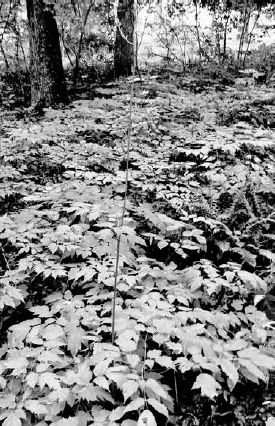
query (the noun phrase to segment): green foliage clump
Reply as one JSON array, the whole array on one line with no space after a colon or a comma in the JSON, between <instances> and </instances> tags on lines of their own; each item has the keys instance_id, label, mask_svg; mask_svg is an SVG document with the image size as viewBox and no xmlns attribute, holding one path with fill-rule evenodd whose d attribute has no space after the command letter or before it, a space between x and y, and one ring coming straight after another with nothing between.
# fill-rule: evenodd
<instances>
[{"instance_id":1,"label":"green foliage clump","mask_svg":"<svg viewBox=\"0 0 275 426\"><path fill-rule=\"evenodd\" d=\"M137 424L178 424L192 420L203 425L217 424L230 411L235 423L241 418L237 401L251 389L261 391L275 365L270 337L272 323L258 304L272 283L272 230L274 218L271 212L271 150L266 139L255 137L252 144L236 136L240 128L222 129L203 122L202 95L191 94L190 101L196 106L182 105L182 93L176 90L167 104L165 87L158 85L154 99L137 90L135 98L129 178L129 193L123 227L119 226L125 185L123 146L127 117L127 101L118 94L109 100L96 98L88 102L78 102L63 111L45 110L45 117L40 123L20 122L20 128L8 128L1 154L1 164L0 271L1 346L0 351L0 418L4 425L34 424L38 421L53 425L105 424L127 426ZM115 324L115 343L111 343L114 274L118 237L120 241Z\"/></svg>"}]
</instances>

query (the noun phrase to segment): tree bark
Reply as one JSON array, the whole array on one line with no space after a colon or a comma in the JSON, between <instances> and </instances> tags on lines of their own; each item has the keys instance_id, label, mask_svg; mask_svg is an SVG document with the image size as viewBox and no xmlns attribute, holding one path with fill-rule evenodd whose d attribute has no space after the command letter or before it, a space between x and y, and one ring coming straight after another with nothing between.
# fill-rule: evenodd
<instances>
[{"instance_id":1,"label":"tree bark","mask_svg":"<svg viewBox=\"0 0 275 426\"><path fill-rule=\"evenodd\" d=\"M28 21L29 25L30 55L31 94L31 101L32 105L49 106L53 106L62 103L67 103L68 101L63 67L57 26L52 7L44 4L43 0L26 0Z\"/></svg>"},{"instance_id":2,"label":"tree bark","mask_svg":"<svg viewBox=\"0 0 275 426\"><path fill-rule=\"evenodd\" d=\"M197 39L198 45L199 62L199 66L201 69L202 63L202 49L200 33L199 22L198 7L197 0L195 2L195 26Z\"/></svg>"},{"instance_id":3,"label":"tree bark","mask_svg":"<svg viewBox=\"0 0 275 426\"><path fill-rule=\"evenodd\" d=\"M231 11L227 12L226 17L224 28L223 35L223 54L222 63L224 63L226 61L227 57L227 39L228 27Z\"/></svg>"},{"instance_id":4,"label":"tree bark","mask_svg":"<svg viewBox=\"0 0 275 426\"><path fill-rule=\"evenodd\" d=\"M0 42L0 50L2 54L5 64L6 68L6 69L8 72L10 68L8 60L3 46L2 42Z\"/></svg>"},{"instance_id":5,"label":"tree bark","mask_svg":"<svg viewBox=\"0 0 275 426\"><path fill-rule=\"evenodd\" d=\"M257 23L260 17L261 10L259 10L257 14L252 28L248 37L247 46L243 56L243 68L245 68L247 55L248 55L249 50L252 39L253 33Z\"/></svg>"},{"instance_id":6,"label":"tree bark","mask_svg":"<svg viewBox=\"0 0 275 426\"><path fill-rule=\"evenodd\" d=\"M114 52L114 68L116 77L131 75L134 58L134 47L133 43L134 33L135 17L134 4L134 0L119 0L118 4L117 13L117 17L118 21L117 26L116 36Z\"/></svg>"},{"instance_id":7,"label":"tree bark","mask_svg":"<svg viewBox=\"0 0 275 426\"><path fill-rule=\"evenodd\" d=\"M77 52L75 56L75 66L73 72L73 82L74 90L76 91L77 84L79 72L80 70L80 61L82 53L83 44L85 33L87 23L89 15L91 11L93 4L92 0L88 5L86 10L84 13L84 20L81 15L81 13L79 17L83 19L82 26L80 34L80 36L78 44Z\"/></svg>"}]
</instances>

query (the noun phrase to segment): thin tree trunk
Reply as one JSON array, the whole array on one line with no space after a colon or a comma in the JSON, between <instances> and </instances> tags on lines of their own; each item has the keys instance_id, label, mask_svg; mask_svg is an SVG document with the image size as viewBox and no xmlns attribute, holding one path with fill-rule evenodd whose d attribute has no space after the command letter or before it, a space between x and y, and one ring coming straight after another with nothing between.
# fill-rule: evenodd
<instances>
[{"instance_id":1,"label":"thin tree trunk","mask_svg":"<svg viewBox=\"0 0 275 426\"><path fill-rule=\"evenodd\" d=\"M78 47L75 59L75 65L73 73L73 82L74 90L76 90L77 81L78 79L80 62L82 51L83 44L83 40L85 35L85 29L89 15L90 14L93 3L92 1L91 1L87 9L85 14L78 45Z\"/></svg>"},{"instance_id":2,"label":"thin tree trunk","mask_svg":"<svg viewBox=\"0 0 275 426\"><path fill-rule=\"evenodd\" d=\"M240 66L242 61L243 47L245 39L245 35L246 36L249 23L251 14L251 10L249 9L249 5L245 2L244 18L242 30L240 37L239 48L238 50L237 61L238 66Z\"/></svg>"},{"instance_id":3,"label":"thin tree trunk","mask_svg":"<svg viewBox=\"0 0 275 426\"><path fill-rule=\"evenodd\" d=\"M133 38L135 21L134 0L119 0L117 12L117 20L118 18L117 26L116 37L114 49L114 64L115 76L117 77L125 75L131 75L132 71L134 46L133 45Z\"/></svg>"},{"instance_id":4,"label":"thin tree trunk","mask_svg":"<svg viewBox=\"0 0 275 426\"><path fill-rule=\"evenodd\" d=\"M6 68L6 69L8 72L10 68L9 64L5 51L3 47L2 42L0 44L1 55L2 54L5 64Z\"/></svg>"},{"instance_id":5,"label":"thin tree trunk","mask_svg":"<svg viewBox=\"0 0 275 426\"><path fill-rule=\"evenodd\" d=\"M17 32L16 33L16 56L15 54L16 60L16 68L19 72L20 68L20 64L19 49L20 44L19 40L19 36Z\"/></svg>"},{"instance_id":6,"label":"thin tree trunk","mask_svg":"<svg viewBox=\"0 0 275 426\"><path fill-rule=\"evenodd\" d=\"M215 45L216 45L215 49L215 53L218 58L218 62L220 65L221 61L221 40L220 36L219 19L218 17L220 13L219 9L218 12L215 7L214 12L214 16L215 34Z\"/></svg>"},{"instance_id":7,"label":"thin tree trunk","mask_svg":"<svg viewBox=\"0 0 275 426\"><path fill-rule=\"evenodd\" d=\"M64 28L63 23L62 23L60 35L61 40L66 54L72 68L73 68L74 65L72 60L69 54L70 50L70 48L66 45L65 41L64 32Z\"/></svg>"},{"instance_id":8,"label":"thin tree trunk","mask_svg":"<svg viewBox=\"0 0 275 426\"><path fill-rule=\"evenodd\" d=\"M68 100L66 88L64 72L62 62L58 31L52 8L47 3L47 7L42 0L26 0L28 21L29 25L30 51L31 64L30 68L31 78L31 99L32 105L51 106L61 103L66 103Z\"/></svg>"},{"instance_id":9,"label":"thin tree trunk","mask_svg":"<svg viewBox=\"0 0 275 426\"><path fill-rule=\"evenodd\" d=\"M28 63L27 61L25 52L24 47L22 41L21 33L19 28L16 28L16 32L18 35L20 47L22 54L23 59L26 69L27 72L29 72Z\"/></svg>"},{"instance_id":10,"label":"thin tree trunk","mask_svg":"<svg viewBox=\"0 0 275 426\"><path fill-rule=\"evenodd\" d=\"M198 46L198 50L199 56L200 67L201 67L202 63L202 50L200 34L199 29L198 9L197 1L195 1L195 19L196 25L195 23Z\"/></svg>"},{"instance_id":11,"label":"thin tree trunk","mask_svg":"<svg viewBox=\"0 0 275 426\"><path fill-rule=\"evenodd\" d=\"M223 58L222 62L224 63L226 59L227 53L227 35L228 25L230 17L230 12L229 12L226 17L225 25L224 28L223 45Z\"/></svg>"},{"instance_id":12,"label":"thin tree trunk","mask_svg":"<svg viewBox=\"0 0 275 426\"><path fill-rule=\"evenodd\" d=\"M259 9L257 16L256 15L255 21L251 30L248 38L247 47L244 53L243 60L243 69L245 66L246 58L248 53L252 38L253 33L260 16L260 12L261 12Z\"/></svg>"}]
</instances>

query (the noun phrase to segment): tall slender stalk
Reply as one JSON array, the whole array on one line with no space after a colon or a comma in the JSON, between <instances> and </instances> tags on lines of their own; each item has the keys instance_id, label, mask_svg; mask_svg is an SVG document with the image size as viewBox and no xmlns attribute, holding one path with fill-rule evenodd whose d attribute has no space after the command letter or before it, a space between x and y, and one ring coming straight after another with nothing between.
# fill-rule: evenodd
<instances>
[{"instance_id":1,"label":"tall slender stalk","mask_svg":"<svg viewBox=\"0 0 275 426\"><path fill-rule=\"evenodd\" d=\"M131 141L132 131L132 117L133 113L134 91L134 82L136 70L136 61L137 31L136 29L137 19L135 19L133 35L133 62L132 75L131 88L129 109L128 122L127 136L126 151L126 162L125 179L125 183L123 203L121 216L119 226L119 231L117 236L116 257L115 263L114 282L113 294L112 313L112 324L111 328L112 340L113 345L115 341L115 329L116 307L117 285L118 280L119 264L120 251L121 237L120 231L123 225L126 212L126 207L128 190L129 176L129 162ZM137 8L136 0L134 0L134 9L135 16L136 18Z\"/></svg>"}]
</instances>

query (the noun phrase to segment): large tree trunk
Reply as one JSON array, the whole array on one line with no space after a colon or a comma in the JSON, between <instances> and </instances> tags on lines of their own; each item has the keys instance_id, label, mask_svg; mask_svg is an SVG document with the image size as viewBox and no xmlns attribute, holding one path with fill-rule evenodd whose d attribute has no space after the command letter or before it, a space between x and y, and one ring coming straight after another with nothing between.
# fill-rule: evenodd
<instances>
[{"instance_id":1,"label":"large tree trunk","mask_svg":"<svg viewBox=\"0 0 275 426\"><path fill-rule=\"evenodd\" d=\"M134 4L134 0L119 0L118 4L117 15L118 23L117 27L115 44L114 57L114 62L115 76L117 77L125 75L131 75L134 58L134 48L133 43L134 33L135 17Z\"/></svg>"},{"instance_id":2,"label":"large tree trunk","mask_svg":"<svg viewBox=\"0 0 275 426\"><path fill-rule=\"evenodd\" d=\"M44 4L43 0L26 0L28 21L29 25L30 53L31 93L31 99L32 105L49 106L53 106L60 103L66 103L68 100L65 81L64 72L62 64L61 51L59 41L59 36L56 22L54 16L53 8Z\"/></svg>"}]
</instances>

